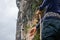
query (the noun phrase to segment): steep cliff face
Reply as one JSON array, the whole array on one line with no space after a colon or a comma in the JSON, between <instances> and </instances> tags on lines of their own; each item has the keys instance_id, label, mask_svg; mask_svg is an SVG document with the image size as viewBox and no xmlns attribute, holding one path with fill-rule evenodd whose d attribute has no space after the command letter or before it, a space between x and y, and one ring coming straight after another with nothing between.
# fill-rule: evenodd
<instances>
[{"instance_id":1,"label":"steep cliff face","mask_svg":"<svg viewBox=\"0 0 60 40\"><path fill-rule=\"evenodd\" d=\"M34 12L39 4L40 4L39 1L40 0L16 0L16 3L19 10L18 14L17 23L16 38L16 40L28 40L26 38L27 32L27 28L29 28L31 26L31 22L33 18ZM27 25L28 23L29 27L27 27ZM37 4L38 4L38 5L37 6Z\"/></svg>"},{"instance_id":2,"label":"steep cliff face","mask_svg":"<svg viewBox=\"0 0 60 40\"><path fill-rule=\"evenodd\" d=\"M25 40L24 33L25 35L24 31L24 28L27 24L28 21L31 20L32 14L31 4L32 2L31 1L33 0L18 0L16 1L17 5L18 9L19 8L18 16L17 23L17 31L16 36L16 40Z\"/></svg>"}]
</instances>

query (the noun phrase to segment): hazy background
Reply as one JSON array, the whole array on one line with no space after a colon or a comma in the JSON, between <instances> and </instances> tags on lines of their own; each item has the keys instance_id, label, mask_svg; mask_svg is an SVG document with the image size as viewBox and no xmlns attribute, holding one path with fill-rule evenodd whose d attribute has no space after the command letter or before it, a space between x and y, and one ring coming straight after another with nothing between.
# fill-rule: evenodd
<instances>
[{"instance_id":1,"label":"hazy background","mask_svg":"<svg viewBox=\"0 0 60 40\"><path fill-rule=\"evenodd\" d=\"M16 6L16 0L0 0L0 40L15 40L16 28L16 19L17 21L18 8Z\"/></svg>"}]
</instances>

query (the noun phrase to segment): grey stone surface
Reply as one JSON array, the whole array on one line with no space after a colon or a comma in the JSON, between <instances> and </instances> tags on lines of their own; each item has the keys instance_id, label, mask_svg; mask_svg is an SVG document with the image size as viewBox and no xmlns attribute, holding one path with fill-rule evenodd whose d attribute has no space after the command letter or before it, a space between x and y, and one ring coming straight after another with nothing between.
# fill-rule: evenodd
<instances>
[{"instance_id":1,"label":"grey stone surface","mask_svg":"<svg viewBox=\"0 0 60 40\"><path fill-rule=\"evenodd\" d=\"M19 10L18 15L17 21L17 25L16 36L16 40L25 40L24 33L24 28L28 21L31 20L32 14L31 3L32 5L32 0L16 0L16 3Z\"/></svg>"}]
</instances>

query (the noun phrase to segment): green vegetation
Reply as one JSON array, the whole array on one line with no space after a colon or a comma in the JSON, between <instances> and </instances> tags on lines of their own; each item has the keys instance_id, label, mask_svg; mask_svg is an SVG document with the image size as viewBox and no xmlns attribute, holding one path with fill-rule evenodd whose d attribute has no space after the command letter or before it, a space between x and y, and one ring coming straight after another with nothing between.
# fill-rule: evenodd
<instances>
[{"instance_id":1,"label":"green vegetation","mask_svg":"<svg viewBox=\"0 0 60 40\"><path fill-rule=\"evenodd\" d=\"M32 7L33 13L34 13L36 9L37 11L37 9L40 5L42 2L42 0L37 0L39 1L33 0ZM34 36L33 40L40 40L40 29L38 29L35 36Z\"/></svg>"},{"instance_id":2,"label":"green vegetation","mask_svg":"<svg viewBox=\"0 0 60 40\"><path fill-rule=\"evenodd\" d=\"M33 1L32 6L33 14L38 7L39 7L42 2L42 0L36 0L38 1L35 0L31 0Z\"/></svg>"},{"instance_id":3,"label":"green vegetation","mask_svg":"<svg viewBox=\"0 0 60 40\"><path fill-rule=\"evenodd\" d=\"M42 2L42 0L37 0L39 1L33 0L32 0L33 2L31 7L33 12L33 14L34 16L35 12ZM38 29L33 39L34 40L40 40L40 29ZM30 25L26 25L28 26L25 26L25 33L27 33L29 28L30 28ZM34 25L33 24L33 26L34 26Z\"/></svg>"},{"instance_id":4,"label":"green vegetation","mask_svg":"<svg viewBox=\"0 0 60 40\"><path fill-rule=\"evenodd\" d=\"M28 30L30 27L30 25L26 25L24 30L25 30L26 35L28 31Z\"/></svg>"},{"instance_id":5,"label":"green vegetation","mask_svg":"<svg viewBox=\"0 0 60 40\"><path fill-rule=\"evenodd\" d=\"M34 38L32 39L35 40L40 40L40 29L38 29Z\"/></svg>"}]
</instances>

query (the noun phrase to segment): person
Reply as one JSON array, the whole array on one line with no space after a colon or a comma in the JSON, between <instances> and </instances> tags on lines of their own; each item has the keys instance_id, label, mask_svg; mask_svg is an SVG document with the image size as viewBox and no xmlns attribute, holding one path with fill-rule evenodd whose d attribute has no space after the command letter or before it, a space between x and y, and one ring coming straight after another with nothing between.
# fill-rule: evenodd
<instances>
[{"instance_id":1,"label":"person","mask_svg":"<svg viewBox=\"0 0 60 40\"><path fill-rule=\"evenodd\" d=\"M41 23L42 27L41 25L42 29L42 30L41 34L42 32L41 36L42 34L41 38L43 38L40 40L60 40L60 0L43 0L42 6L41 4L40 6L36 13L41 13L44 8L46 8L46 13L45 11L44 15L41 20L42 20ZM38 26L32 28L31 31L32 31L31 34L32 34L31 37L33 35L40 26L40 24L36 25Z\"/></svg>"}]
</instances>

